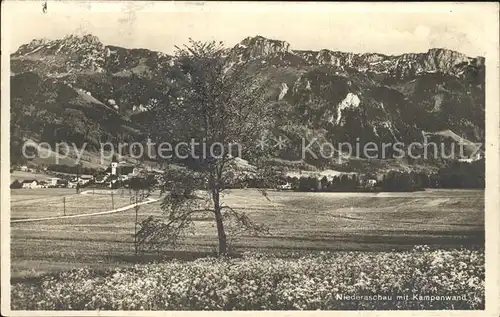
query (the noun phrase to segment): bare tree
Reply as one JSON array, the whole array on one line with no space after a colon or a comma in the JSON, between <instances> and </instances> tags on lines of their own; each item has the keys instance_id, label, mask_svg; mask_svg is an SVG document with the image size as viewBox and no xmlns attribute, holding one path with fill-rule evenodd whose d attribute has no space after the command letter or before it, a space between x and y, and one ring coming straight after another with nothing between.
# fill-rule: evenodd
<instances>
[{"instance_id":1,"label":"bare tree","mask_svg":"<svg viewBox=\"0 0 500 317\"><path fill-rule=\"evenodd\" d=\"M257 146L257 140L265 136L272 124L273 117L266 93L268 80L245 72L247 65L237 65L226 62L224 48L221 43L212 42L204 43L191 40L189 45L177 49L176 62L171 74L178 86L170 92L169 99L161 102L151 111L155 111L156 122L151 127L156 140L164 140L180 145L184 142L185 147L175 146L174 160L183 157L184 168L166 168L160 191L165 195L161 205L167 219L155 219L151 217L144 220L138 233L140 243L151 245L167 243L175 246L181 237L192 228L195 217L204 214L213 216L217 230L219 255L225 255L228 251L228 241L225 223L229 218L246 232L256 233L265 231L265 226L257 224L251 220L245 212L231 208L223 201L223 192L242 179L239 175L250 173L256 175L269 172L269 168L263 167L253 171L242 171L236 158L241 155L259 167L272 149Z\"/></svg>"}]
</instances>

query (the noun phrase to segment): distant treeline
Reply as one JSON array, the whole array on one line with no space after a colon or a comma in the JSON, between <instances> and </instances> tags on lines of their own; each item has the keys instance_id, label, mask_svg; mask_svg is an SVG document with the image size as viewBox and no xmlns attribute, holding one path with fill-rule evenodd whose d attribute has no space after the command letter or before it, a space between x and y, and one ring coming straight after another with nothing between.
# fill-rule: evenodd
<instances>
[{"instance_id":1,"label":"distant treeline","mask_svg":"<svg viewBox=\"0 0 500 317\"><path fill-rule=\"evenodd\" d=\"M367 175L359 176L356 174L345 174L331 178L324 177L320 178L313 176L289 177L282 177L276 181L271 181L267 179L246 179L240 182L233 184L228 184L227 187L236 188L248 187L249 188L263 188L276 187L275 184L288 185L282 188L299 191L345 192L364 191L407 192L422 190L426 188L484 188L485 184L484 160L480 160L472 163L462 162L454 162L434 173L418 172L409 172L391 171L381 178L371 177Z\"/></svg>"},{"instance_id":2,"label":"distant treeline","mask_svg":"<svg viewBox=\"0 0 500 317\"><path fill-rule=\"evenodd\" d=\"M439 170L438 174L439 188L485 188L485 160L482 159L471 163L463 162L452 162L447 166Z\"/></svg>"},{"instance_id":3,"label":"distant treeline","mask_svg":"<svg viewBox=\"0 0 500 317\"><path fill-rule=\"evenodd\" d=\"M395 191L406 192L422 190L424 187L420 178L426 178L426 176L415 173L399 172L390 172L379 181L375 183L370 184L369 179L363 177L362 179L355 174L344 174L340 176L336 176L330 179L325 176L318 178L313 176L293 177L286 177L285 182L291 185L289 189L299 191L343 192L368 191Z\"/></svg>"},{"instance_id":4,"label":"distant treeline","mask_svg":"<svg viewBox=\"0 0 500 317\"><path fill-rule=\"evenodd\" d=\"M62 173L73 174L95 175L102 173L102 169L89 168L89 167L76 166L62 165L53 164L47 166L47 170L49 171Z\"/></svg>"}]
</instances>

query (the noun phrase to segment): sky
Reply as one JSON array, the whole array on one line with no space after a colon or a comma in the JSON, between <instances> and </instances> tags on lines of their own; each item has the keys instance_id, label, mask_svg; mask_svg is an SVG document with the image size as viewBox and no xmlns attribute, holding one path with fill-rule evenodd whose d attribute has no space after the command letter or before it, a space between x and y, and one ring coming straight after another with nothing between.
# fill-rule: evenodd
<instances>
[{"instance_id":1,"label":"sky","mask_svg":"<svg viewBox=\"0 0 500 317\"><path fill-rule=\"evenodd\" d=\"M222 41L228 46L233 46L246 37L260 35L268 38L288 41L292 49L311 50L326 49L359 53L374 52L392 55L413 52L424 52L431 48L447 48L473 56L484 56L492 38L492 28L499 27L491 22L498 20L498 5L494 3L467 4L447 3L321 3L216 3L132 2L124 1L91 3L84 1L73 2L47 1L47 13L42 12L42 1L2 1L2 41L8 37L9 51L13 52L21 45L29 42L35 38L58 39L70 34L84 35L89 33L98 37L105 45L114 45L130 48L145 48L172 54L175 46L185 44L190 37L196 40L213 40Z\"/></svg>"}]
</instances>

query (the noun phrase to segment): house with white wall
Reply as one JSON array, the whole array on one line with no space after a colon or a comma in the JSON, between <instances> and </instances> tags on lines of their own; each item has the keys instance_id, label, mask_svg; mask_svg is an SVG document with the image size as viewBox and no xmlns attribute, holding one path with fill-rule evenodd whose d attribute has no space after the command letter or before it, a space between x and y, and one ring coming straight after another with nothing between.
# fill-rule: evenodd
<instances>
[{"instance_id":1,"label":"house with white wall","mask_svg":"<svg viewBox=\"0 0 500 317\"><path fill-rule=\"evenodd\" d=\"M37 180L31 179L27 179L29 180L24 180L22 183L22 188L26 188L31 189L36 188L40 188L39 182Z\"/></svg>"}]
</instances>

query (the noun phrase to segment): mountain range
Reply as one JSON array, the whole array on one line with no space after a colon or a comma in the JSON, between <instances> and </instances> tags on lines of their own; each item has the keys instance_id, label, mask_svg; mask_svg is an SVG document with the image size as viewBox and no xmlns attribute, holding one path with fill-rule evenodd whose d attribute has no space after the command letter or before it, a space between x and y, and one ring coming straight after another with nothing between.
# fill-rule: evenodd
<instances>
[{"instance_id":1,"label":"mountain range","mask_svg":"<svg viewBox=\"0 0 500 317\"><path fill-rule=\"evenodd\" d=\"M375 53L356 54L326 49L318 51L294 50L288 42L256 36L246 38L225 52L225 64L228 70L237 65L244 66L246 72L269 83L268 90L269 107L275 107L277 120L273 132L287 139L292 146L279 155L283 161L294 162L302 160L297 149L302 136L338 142L418 142L425 135L453 142L458 138L445 136L453 135L474 142L485 142L485 61L483 57L469 57L459 52L446 49L434 48L422 53L411 53L394 56ZM71 35L58 40L35 40L21 46L11 57L11 133L13 140L31 139L37 142L73 142L80 146L84 143L90 144L89 151L97 151L99 142L119 139L133 140L142 138L150 116L149 109L172 91L177 84L174 69L176 57L146 49L130 49L104 44L94 35L77 36ZM311 160L303 163L327 168L340 168L337 163ZM370 165L374 161L357 163L352 159L346 168L366 164ZM429 162L417 162L423 166Z\"/></svg>"}]
</instances>

